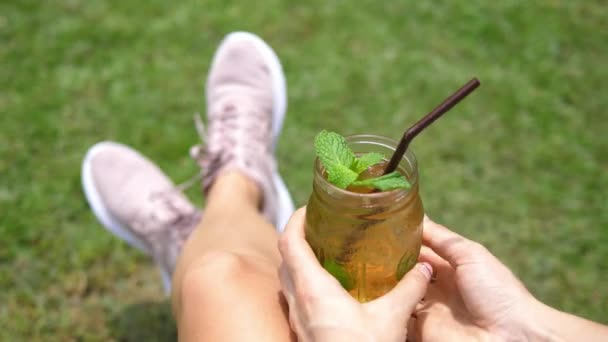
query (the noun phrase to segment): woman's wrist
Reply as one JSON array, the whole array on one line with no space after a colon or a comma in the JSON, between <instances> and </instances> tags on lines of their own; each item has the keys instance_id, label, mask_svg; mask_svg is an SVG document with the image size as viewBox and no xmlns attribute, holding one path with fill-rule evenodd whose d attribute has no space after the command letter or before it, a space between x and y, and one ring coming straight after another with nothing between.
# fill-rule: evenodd
<instances>
[{"instance_id":1,"label":"woman's wrist","mask_svg":"<svg viewBox=\"0 0 608 342\"><path fill-rule=\"evenodd\" d=\"M608 327L592 321L561 311L537 301L533 315L537 317L538 325L537 333L538 338L535 340L542 341L596 341L608 339Z\"/></svg>"},{"instance_id":2,"label":"woman's wrist","mask_svg":"<svg viewBox=\"0 0 608 342\"><path fill-rule=\"evenodd\" d=\"M565 314L533 298L530 311L531 315L531 318L528 323L525 330L525 336L528 341L565 341L564 336L560 336L559 331L560 330L555 328L561 324L569 324L569 322L563 320Z\"/></svg>"},{"instance_id":3,"label":"woman's wrist","mask_svg":"<svg viewBox=\"0 0 608 342\"><path fill-rule=\"evenodd\" d=\"M495 341L562 341L553 333L551 318L555 314L550 310L554 310L541 302L530 296L527 304L523 310L508 321L503 322L496 329L492 329L489 335L484 337L479 340L494 342Z\"/></svg>"}]
</instances>

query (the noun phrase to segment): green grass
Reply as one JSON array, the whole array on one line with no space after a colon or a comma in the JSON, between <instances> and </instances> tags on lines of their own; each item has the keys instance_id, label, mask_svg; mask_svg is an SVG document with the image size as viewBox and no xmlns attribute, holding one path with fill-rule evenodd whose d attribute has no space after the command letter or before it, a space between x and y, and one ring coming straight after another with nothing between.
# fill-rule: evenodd
<instances>
[{"instance_id":1,"label":"green grass","mask_svg":"<svg viewBox=\"0 0 608 342\"><path fill-rule=\"evenodd\" d=\"M110 138L130 145L157 161L176 182L186 179L197 170L186 154L197 139L191 120L192 113L204 110L203 81L214 49L225 33L239 29L257 32L278 51L289 79L289 111L278 152L279 165L299 206L305 203L311 188L312 137L323 128L347 134L364 132L399 137L402 130L475 74L482 82L482 87L412 144L419 158L423 199L428 213L437 220L486 245L518 274L533 293L548 304L608 324L608 189L608 66L608 9L602 0L504 1L487 2L333 1L312 0L302 3L273 0L250 2L202 1L45 1L21 0L0 3L0 287L0 340L166 340L174 337L175 328L155 270L148 259L106 233L94 219L80 190L80 161L90 144ZM200 195L190 190L193 199L201 204Z\"/></svg>"}]
</instances>

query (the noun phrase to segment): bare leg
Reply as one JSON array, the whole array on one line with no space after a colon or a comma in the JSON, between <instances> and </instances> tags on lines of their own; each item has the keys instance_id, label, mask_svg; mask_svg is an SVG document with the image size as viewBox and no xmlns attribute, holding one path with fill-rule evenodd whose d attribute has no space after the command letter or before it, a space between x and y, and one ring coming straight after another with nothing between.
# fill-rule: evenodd
<instances>
[{"instance_id":1,"label":"bare leg","mask_svg":"<svg viewBox=\"0 0 608 342\"><path fill-rule=\"evenodd\" d=\"M280 261L277 245L277 234L272 226L259 211L261 193L256 183L237 171L219 175L208 193L206 211L202 221L186 243L179 259L173 281L173 308L177 320L180 341L284 341L295 338L290 331L286 306L280 294L280 285L277 272Z\"/></svg>"},{"instance_id":2,"label":"bare leg","mask_svg":"<svg viewBox=\"0 0 608 342\"><path fill-rule=\"evenodd\" d=\"M206 84L207 114L207 134L201 134L206 143L194 149L193 155L203 170L203 183L207 204L203 218L183 248L173 278L173 308L177 321L180 341L285 341L293 338L289 326L286 303L282 301L278 271L280 261L274 224L280 225L293 209L290 197L277 171L274 150L285 109L286 93L284 78L278 58L269 46L258 37L247 33L232 33L223 40L214 56Z\"/></svg>"}]
</instances>

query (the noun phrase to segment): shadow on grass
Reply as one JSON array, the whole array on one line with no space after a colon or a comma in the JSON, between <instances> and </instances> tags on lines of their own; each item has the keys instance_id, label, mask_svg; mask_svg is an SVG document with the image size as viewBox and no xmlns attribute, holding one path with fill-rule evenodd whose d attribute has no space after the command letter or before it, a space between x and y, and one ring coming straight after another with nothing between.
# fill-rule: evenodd
<instances>
[{"instance_id":1,"label":"shadow on grass","mask_svg":"<svg viewBox=\"0 0 608 342\"><path fill-rule=\"evenodd\" d=\"M109 328L113 337L118 341L177 341L177 335L176 325L171 313L171 305L169 299L161 302L145 302L132 304L125 307L113 316L109 322Z\"/></svg>"}]
</instances>

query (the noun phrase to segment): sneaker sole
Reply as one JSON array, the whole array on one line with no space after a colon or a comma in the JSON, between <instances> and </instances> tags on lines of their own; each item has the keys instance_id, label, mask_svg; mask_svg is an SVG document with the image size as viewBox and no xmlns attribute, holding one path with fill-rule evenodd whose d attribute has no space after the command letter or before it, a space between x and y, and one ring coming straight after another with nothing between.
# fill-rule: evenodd
<instances>
[{"instance_id":1,"label":"sneaker sole","mask_svg":"<svg viewBox=\"0 0 608 342\"><path fill-rule=\"evenodd\" d=\"M272 122L273 144L273 151L276 147L277 141L280 134L285 116L287 103L287 92L286 81L280 61L273 49L262 39L256 35L248 32L233 32L226 36L218 48L218 52L226 42L234 39L251 41L267 64L270 70L273 90L273 115ZM276 230L282 232L291 215L296 210L291 196L281 176L278 171L273 173L273 182L277 191L279 207L277 212L276 223Z\"/></svg>"},{"instance_id":2,"label":"sneaker sole","mask_svg":"<svg viewBox=\"0 0 608 342\"><path fill-rule=\"evenodd\" d=\"M104 204L100 194L95 185L92 172L92 161L95 155L109 145L116 145L116 143L104 141L96 144L88 150L82 164L81 176L83 189L88 202L94 214L98 220L104 227L107 230L127 243L131 246L139 250L147 255L151 255L151 252L143 241L133 234L121 224L119 220L112 216ZM171 285L171 276L169 272L162 267L159 266L164 288L166 294L170 293Z\"/></svg>"}]
</instances>

